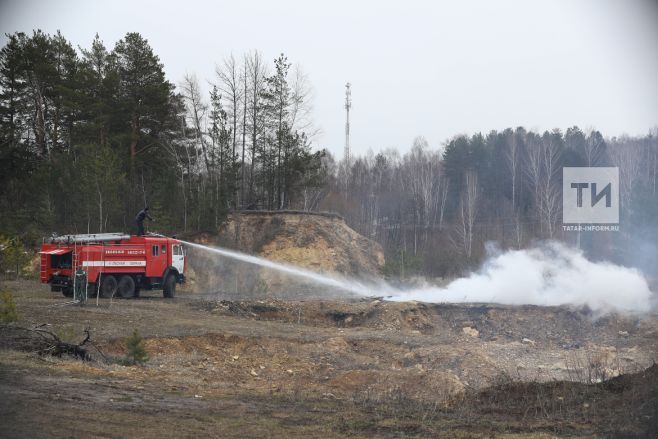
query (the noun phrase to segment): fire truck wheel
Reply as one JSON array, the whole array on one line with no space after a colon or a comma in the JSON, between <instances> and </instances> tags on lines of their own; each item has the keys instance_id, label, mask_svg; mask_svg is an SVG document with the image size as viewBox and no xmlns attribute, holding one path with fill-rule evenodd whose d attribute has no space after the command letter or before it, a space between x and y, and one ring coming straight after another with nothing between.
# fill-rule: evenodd
<instances>
[{"instance_id":1,"label":"fire truck wheel","mask_svg":"<svg viewBox=\"0 0 658 439\"><path fill-rule=\"evenodd\" d=\"M100 294L101 292L101 297L106 298L110 298L114 296L117 290L117 281L115 277L111 275L106 275L103 279L101 283Z\"/></svg>"},{"instance_id":2,"label":"fire truck wheel","mask_svg":"<svg viewBox=\"0 0 658 439\"><path fill-rule=\"evenodd\" d=\"M73 289L71 288L63 288L62 290L62 294L66 297L73 297Z\"/></svg>"},{"instance_id":3,"label":"fire truck wheel","mask_svg":"<svg viewBox=\"0 0 658 439\"><path fill-rule=\"evenodd\" d=\"M135 283L132 277L127 275L123 275L120 279L118 283L117 291L117 295L123 298L129 298L134 296L135 292Z\"/></svg>"},{"instance_id":4,"label":"fire truck wheel","mask_svg":"<svg viewBox=\"0 0 658 439\"><path fill-rule=\"evenodd\" d=\"M166 298L171 298L175 297L176 283L176 275L174 274L169 274L166 279L163 288L163 296Z\"/></svg>"}]
</instances>

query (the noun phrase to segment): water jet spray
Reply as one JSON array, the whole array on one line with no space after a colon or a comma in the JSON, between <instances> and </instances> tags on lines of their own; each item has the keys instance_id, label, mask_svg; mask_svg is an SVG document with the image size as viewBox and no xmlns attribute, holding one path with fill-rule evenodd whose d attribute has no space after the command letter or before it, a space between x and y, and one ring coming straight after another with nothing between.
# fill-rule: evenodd
<instances>
[{"instance_id":1,"label":"water jet spray","mask_svg":"<svg viewBox=\"0 0 658 439\"><path fill-rule=\"evenodd\" d=\"M359 295L368 296L374 294L373 287L369 287L355 280L342 279L320 274L312 271L286 264L276 262L263 258L243 253L222 248L212 247L181 240L183 243L192 247L212 252L225 257L271 269L320 284L351 292Z\"/></svg>"}]
</instances>

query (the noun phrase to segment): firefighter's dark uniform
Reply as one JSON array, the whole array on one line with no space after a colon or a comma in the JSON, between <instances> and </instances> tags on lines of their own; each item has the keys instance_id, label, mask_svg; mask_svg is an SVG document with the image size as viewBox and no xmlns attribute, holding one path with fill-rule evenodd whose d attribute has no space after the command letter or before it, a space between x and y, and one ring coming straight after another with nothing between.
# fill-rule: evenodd
<instances>
[{"instance_id":1,"label":"firefighter's dark uniform","mask_svg":"<svg viewBox=\"0 0 658 439\"><path fill-rule=\"evenodd\" d=\"M135 220L137 224L137 230L138 228L137 236L142 236L145 234L143 222L144 222L145 218L147 218L153 222L153 218L149 216L148 212L149 208L145 208L138 213L135 219Z\"/></svg>"}]
</instances>

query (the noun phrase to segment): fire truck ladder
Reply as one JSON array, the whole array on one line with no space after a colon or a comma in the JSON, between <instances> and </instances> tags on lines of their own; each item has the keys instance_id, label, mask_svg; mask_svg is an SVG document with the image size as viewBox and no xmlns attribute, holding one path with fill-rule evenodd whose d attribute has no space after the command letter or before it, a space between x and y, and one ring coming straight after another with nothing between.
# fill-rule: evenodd
<instances>
[{"instance_id":1,"label":"fire truck ladder","mask_svg":"<svg viewBox=\"0 0 658 439\"><path fill-rule=\"evenodd\" d=\"M41 258L40 265L40 279L43 279L48 280L47 275L48 266L47 265L48 257L45 253L41 253L40 258Z\"/></svg>"},{"instance_id":2,"label":"fire truck ladder","mask_svg":"<svg viewBox=\"0 0 658 439\"><path fill-rule=\"evenodd\" d=\"M62 243L73 244L95 242L117 241L126 239L130 239L130 235L122 233L101 233L97 234L86 234L66 235L58 236L51 238L51 243Z\"/></svg>"}]
</instances>

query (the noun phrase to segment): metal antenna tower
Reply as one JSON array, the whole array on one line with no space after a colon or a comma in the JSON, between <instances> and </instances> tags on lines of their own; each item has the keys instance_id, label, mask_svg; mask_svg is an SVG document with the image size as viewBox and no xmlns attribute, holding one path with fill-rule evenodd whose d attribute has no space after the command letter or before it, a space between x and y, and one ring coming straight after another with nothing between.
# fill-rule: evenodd
<instances>
[{"instance_id":1,"label":"metal antenna tower","mask_svg":"<svg viewBox=\"0 0 658 439\"><path fill-rule=\"evenodd\" d=\"M345 98L346 119L345 132L345 146L344 157L345 161L349 166L350 160L350 127L349 114L351 106L351 85L348 81L345 86L346 87Z\"/></svg>"}]
</instances>

